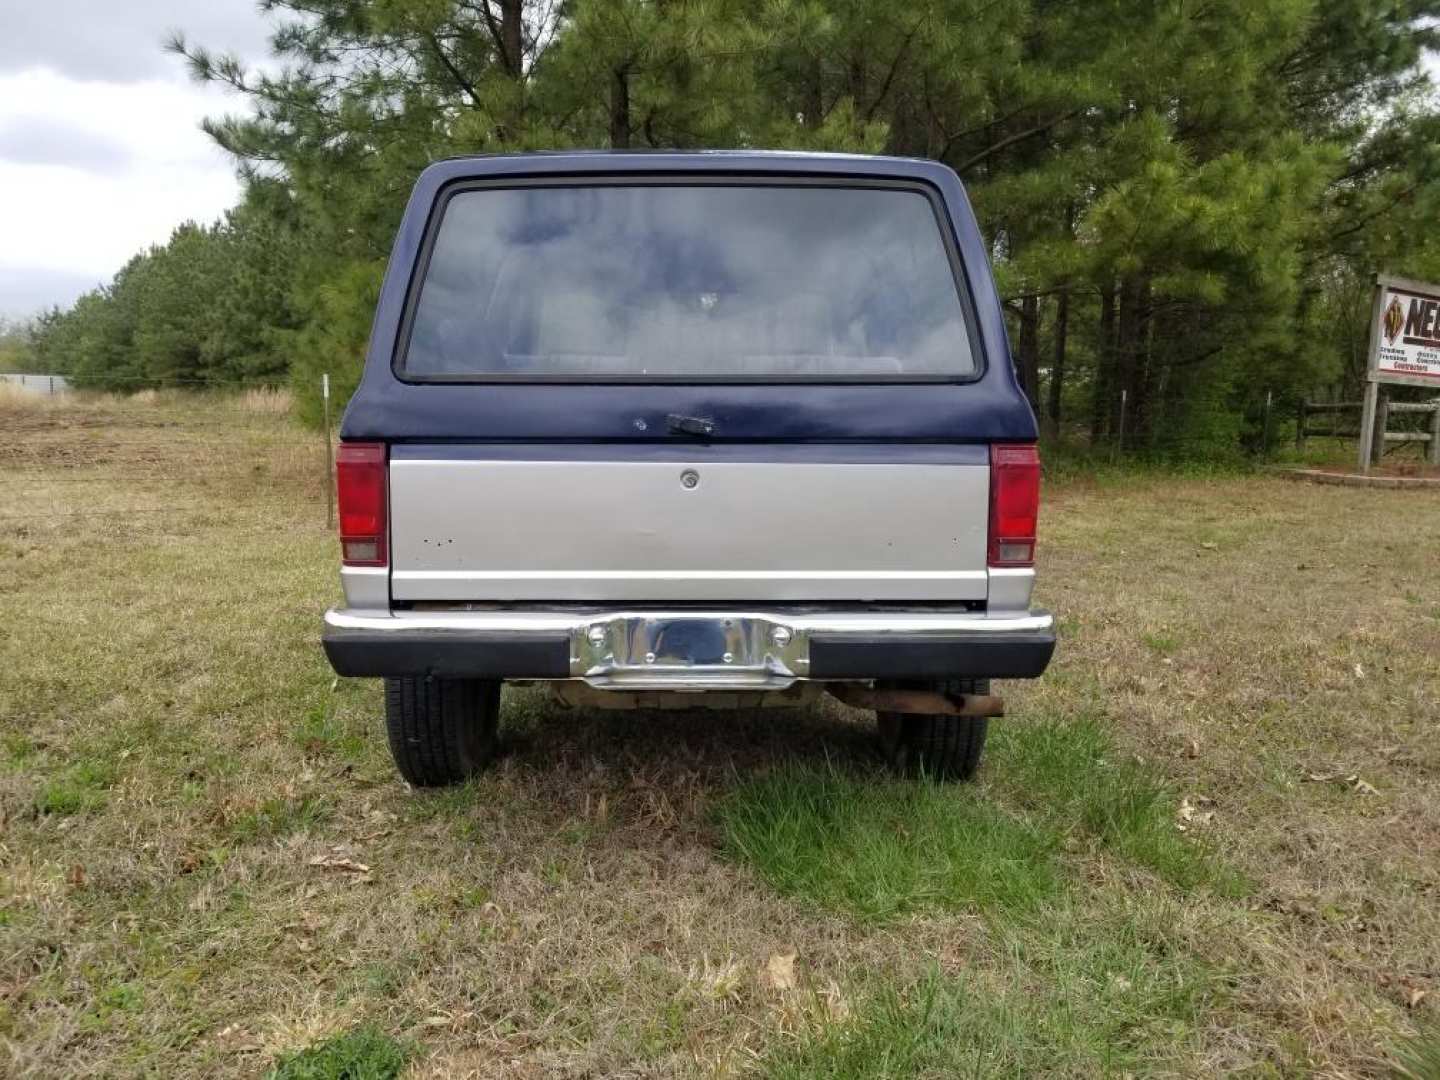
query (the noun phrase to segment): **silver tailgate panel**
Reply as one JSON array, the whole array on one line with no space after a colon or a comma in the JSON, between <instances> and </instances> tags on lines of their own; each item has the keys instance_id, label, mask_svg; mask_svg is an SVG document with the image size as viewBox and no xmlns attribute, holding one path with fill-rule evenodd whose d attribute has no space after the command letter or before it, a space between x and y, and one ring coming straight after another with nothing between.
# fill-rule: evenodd
<instances>
[{"instance_id":1,"label":"silver tailgate panel","mask_svg":"<svg viewBox=\"0 0 1440 1080\"><path fill-rule=\"evenodd\" d=\"M401 601L696 601L985 600L989 469L985 465L728 462L446 460L404 458L391 460L392 596ZM688 469L700 477L693 489L681 482Z\"/></svg>"}]
</instances>

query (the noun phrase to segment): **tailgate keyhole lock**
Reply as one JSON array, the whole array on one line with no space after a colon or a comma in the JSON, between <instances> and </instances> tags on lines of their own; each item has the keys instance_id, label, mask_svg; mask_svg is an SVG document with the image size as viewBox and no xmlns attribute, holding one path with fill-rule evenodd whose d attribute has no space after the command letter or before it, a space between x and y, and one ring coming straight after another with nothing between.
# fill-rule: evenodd
<instances>
[{"instance_id":1,"label":"tailgate keyhole lock","mask_svg":"<svg viewBox=\"0 0 1440 1080\"><path fill-rule=\"evenodd\" d=\"M680 480L683 487L687 489L695 489L701 480L697 471L692 469L686 469L681 474Z\"/></svg>"}]
</instances>

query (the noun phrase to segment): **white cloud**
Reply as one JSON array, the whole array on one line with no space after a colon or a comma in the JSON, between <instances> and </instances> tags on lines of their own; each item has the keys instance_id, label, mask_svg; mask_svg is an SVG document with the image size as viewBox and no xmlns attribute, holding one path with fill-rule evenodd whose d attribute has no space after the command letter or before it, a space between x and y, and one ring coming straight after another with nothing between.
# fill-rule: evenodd
<instances>
[{"instance_id":1,"label":"white cloud","mask_svg":"<svg viewBox=\"0 0 1440 1080\"><path fill-rule=\"evenodd\" d=\"M163 45L173 31L180 30L197 43L219 51L234 51L251 58L265 54L272 25L259 13L257 0L43 0L9 0L0 16L0 72L14 72L44 65L72 79L108 82L168 78L180 70L178 60L163 53Z\"/></svg>"},{"instance_id":2,"label":"white cloud","mask_svg":"<svg viewBox=\"0 0 1440 1080\"><path fill-rule=\"evenodd\" d=\"M68 118L45 118L33 115L24 115L8 120L0 120L0 161L26 164L70 166L99 172L117 168L127 163L130 153L125 146L107 134L71 128Z\"/></svg>"},{"instance_id":3,"label":"white cloud","mask_svg":"<svg viewBox=\"0 0 1440 1080\"><path fill-rule=\"evenodd\" d=\"M23 319L54 305L64 307L74 302L83 293L103 284L101 275L78 274L32 267L19 269L0 266L0 319Z\"/></svg>"},{"instance_id":4,"label":"white cloud","mask_svg":"<svg viewBox=\"0 0 1440 1080\"><path fill-rule=\"evenodd\" d=\"M0 237L0 266L65 271L107 277L137 251L164 240L184 219L210 221L236 200L239 189L229 158L198 128L202 117L225 111L228 101L213 90L181 83L154 81L121 83L75 82L46 69L0 77L0 101L8 103L0 127ZM24 132L27 153L7 152L13 145L6 132Z\"/></svg>"},{"instance_id":5,"label":"white cloud","mask_svg":"<svg viewBox=\"0 0 1440 1080\"><path fill-rule=\"evenodd\" d=\"M72 302L81 283L106 281L135 253L165 240L184 220L212 221L237 200L240 191L231 161L200 128L202 118L245 110L243 100L189 80L182 60L164 53L161 45L171 30L181 29L196 43L254 60L263 57L271 24L257 12L256 0L52 0L44 4L4 3L0 15L0 289L0 315L22 315L50 304Z\"/></svg>"}]
</instances>

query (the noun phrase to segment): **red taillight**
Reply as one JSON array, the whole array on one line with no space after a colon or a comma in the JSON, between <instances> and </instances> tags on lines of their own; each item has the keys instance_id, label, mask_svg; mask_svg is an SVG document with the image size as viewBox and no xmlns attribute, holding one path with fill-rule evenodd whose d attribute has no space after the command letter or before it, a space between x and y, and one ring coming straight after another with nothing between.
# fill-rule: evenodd
<instances>
[{"instance_id":1,"label":"red taillight","mask_svg":"<svg viewBox=\"0 0 1440 1080\"><path fill-rule=\"evenodd\" d=\"M1040 466L1037 446L1030 445L992 445L991 450L991 489L988 563L996 567L1027 567L1033 565L1039 502Z\"/></svg>"},{"instance_id":2,"label":"red taillight","mask_svg":"<svg viewBox=\"0 0 1440 1080\"><path fill-rule=\"evenodd\" d=\"M337 449L336 464L339 527L343 564L351 566L382 566L387 564L387 518L386 445L381 443L342 442Z\"/></svg>"}]
</instances>

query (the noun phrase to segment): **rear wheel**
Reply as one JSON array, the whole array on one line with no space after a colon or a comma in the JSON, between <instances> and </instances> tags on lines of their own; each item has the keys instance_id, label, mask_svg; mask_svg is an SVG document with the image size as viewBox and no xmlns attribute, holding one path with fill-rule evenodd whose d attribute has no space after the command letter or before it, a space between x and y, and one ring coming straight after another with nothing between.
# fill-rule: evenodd
<instances>
[{"instance_id":1,"label":"rear wheel","mask_svg":"<svg viewBox=\"0 0 1440 1080\"><path fill-rule=\"evenodd\" d=\"M441 786L462 782L492 762L497 748L500 683L496 681L426 677L390 677L385 679L386 721L389 745L396 766L405 779L415 786Z\"/></svg>"},{"instance_id":2,"label":"rear wheel","mask_svg":"<svg viewBox=\"0 0 1440 1080\"><path fill-rule=\"evenodd\" d=\"M880 737L888 761L895 770L907 775L923 774L942 780L970 780L979 766L988 729L988 718L877 711L877 719ZM953 680L922 685L948 695L984 695L989 693L989 680ZM905 689L923 688L920 684L906 684Z\"/></svg>"}]
</instances>

